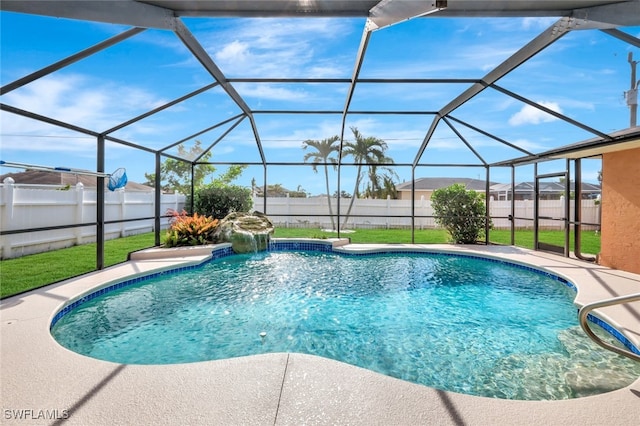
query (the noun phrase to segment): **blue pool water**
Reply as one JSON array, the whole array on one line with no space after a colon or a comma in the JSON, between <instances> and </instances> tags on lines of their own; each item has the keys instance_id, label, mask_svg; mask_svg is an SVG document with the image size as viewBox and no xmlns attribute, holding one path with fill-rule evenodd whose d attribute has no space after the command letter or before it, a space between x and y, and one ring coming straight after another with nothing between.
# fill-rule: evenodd
<instances>
[{"instance_id":1,"label":"blue pool water","mask_svg":"<svg viewBox=\"0 0 640 426\"><path fill-rule=\"evenodd\" d=\"M575 294L565 282L519 267L470 257L423 254L387 254L372 256L344 256L332 253L308 252L263 252L258 254L223 257L194 270L157 277L89 300L60 318L50 330L58 343L81 354L118 363L147 364L183 363L276 352L298 352L330 358L427 386L470 394L511 399L564 399L594 394L623 387L640 376L640 365L603 350L584 337L578 325L573 301Z\"/></svg>"}]
</instances>

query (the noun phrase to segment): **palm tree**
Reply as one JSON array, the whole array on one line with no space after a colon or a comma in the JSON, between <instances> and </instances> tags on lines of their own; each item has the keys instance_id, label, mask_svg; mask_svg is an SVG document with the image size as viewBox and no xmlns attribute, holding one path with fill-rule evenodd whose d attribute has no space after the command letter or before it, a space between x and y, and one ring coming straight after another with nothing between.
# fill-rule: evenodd
<instances>
[{"instance_id":1,"label":"palm tree","mask_svg":"<svg viewBox=\"0 0 640 426\"><path fill-rule=\"evenodd\" d=\"M394 178L397 180L398 176L394 170L388 167L374 164L370 164L368 172L369 182L363 196L380 199L386 199L388 195L395 199L397 196L397 191L395 187ZM379 160L380 162L389 163L393 163L392 159L388 157ZM383 175L379 173L380 169L384 171Z\"/></svg>"},{"instance_id":2,"label":"palm tree","mask_svg":"<svg viewBox=\"0 0 640 426\"><path fill-rule=\"evenodd\" d=\"M337 166L337 159L331 156L333 152L339 152L339 147L337 143L340 139L338 136L334 136L320 141L312 140L305 140L303 143L303 149L307 149L309 147L315 148L317 152L307 152L304 157L304 163L311 159L312 159L311 166L312 164L313 171L317 173L317 168L318 164L323 164L324 168L327 198L332 227L333 231L336 229L331 202L331 195L329 185L328 169L327 164L331 164L335 170Z\"/></svg>"},{"instance_id":3,"label":"palm tree","mask_svg":"<svg viewBox=\"0 0 640 426\"><path fill-rule=\"evenodd\" d=\"M359 193L358 189L363 175L362 170L363 164L367 164L369 169L368 172L371 185L371 190L375 193L380 187L378 173L378 165L382 163L391 163L394 161L385 155L385 152L388 147L385 141L374 137L363 137L356 127L351 127L355 140L354 142L344 142L342 156L351 155L358 166L357 171L356 180L353 193L342 227L345 228L355 200ZM382 167L390 171L390 168Z\"/></svg>"}]
</instances>

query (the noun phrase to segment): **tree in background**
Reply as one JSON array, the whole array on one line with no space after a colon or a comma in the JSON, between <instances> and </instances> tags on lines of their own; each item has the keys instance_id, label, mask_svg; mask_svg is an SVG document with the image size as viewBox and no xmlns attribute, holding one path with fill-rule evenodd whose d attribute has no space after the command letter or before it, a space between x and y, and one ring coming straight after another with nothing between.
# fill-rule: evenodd
<instances>
[{"instance_id":1,"label":"tree in background","mask_svg":"<svg viewBox=\"0 0 640 426\"><path fill-rule=\"evenodd\" d=\"M381 176L378 172L378 167L374 164L369 166L369 182L363 194L365 198L382 199L389 197L392 199L397 199L397 191L394 179L398 180L398 177L394 170L393 170L388 167L381 167L384 172ZM384 162L393 162L393 160L389 158L385 158Z\"/></svg>"},{"instance_id":2,"label":"tree in background","mask_svg":"<svg viewBox=\"0 0 640 426\"><path fill-rule=\"evenodd\" d=\"M353 196L350 201L342 227L345 228L356 197L360 197L359 188L363 177L362 168L365 163L368 168L368 175L370 190L371 194L377 194L380 188L380 177L378 174L380 170L385 170L392 173L386 175L389 179L395 174L387 167L379 165L385 163L393 163L393 160L385 155L388 146L384 140L373 137L363 137L356 127L351 127L355 139L354 142L344 142L342 156L353 156L354 162L358 164L357 168L356 181L354 187Z\"/></svg>"},{"instance_id":3,"label":"tree in background","mask_svg":"<svg viewBox=\"0 0 640 426\"><path fill-rule=\"evenodd\" d=\"M241 176L241 175L247 167L246 165L231 165L226 171L218 176L212 180L211 184L215 186L222 187L229 185L231 185L234 180ZM197 167L209 166L211 165L200 165Z\"/></svg>"},{"instance_id":4,"label":"tree in background","mask_svg":"<svg viewBox=\"0 0 640 426\"><path fill-rule=\"evenodd\" d=\"M203 153L200 140L196 140L193 146L188 151L182 143L177 146L177 156L185 159L188 161L182 161L172 158L166 158L162 163L160 169L162 182L166 182L162 185L162 190L168 192L173 191L184 194L191 194L191 161ZM211 174L215 171L215 167L211 165L201 165L195 168L193 183L194 187L198 187L203 183L206 176ZM147 180L145 184L150 186L155 187L155 173L144 173ZM208 161L213 154L209 151L202 156L201 160Z\"/></svg>"},{"instance_id":5,"label":"tree in background","mask_svg":"<svg viewBox=\"0 0 640 426\"><path fill-rule=\"evenodd\" d=\"M187 161L182 161L172 158L166 158L161 165L161 176L163 183L162 190L166 192L176 192L188 195L191 193L191 161L199 157L203 152L200 141L196 140L194 145L188 151L183 144L177 145L177 156ZM225 172L210 182L219 186L229 185L234 180L239 177L247 166L237 165L233 165ZM199 164L194 167L193 186L196 189L204 185L206 177L212 175L216 170L215 166L208 164ZM155 173L145 173L146 185L155 187ZM209 150L197 161L205 163L211 159L212 154Z\"/></svg>"},{"instance_id":6,"label":"tree in background","mask_svg":"<svg viewBox=\"0 0 640 426\"><path fill-rule=\"evenodd\" d=\"M320 141L314 140L305 140L302 147L305 151L308 148L313 148L317 151L307 152L304 157L304 161L305 163L311 160L311 164L313 171L317 173L317 167L319 164L323 164L325 179L327 199L329 210L329 214L331 219L332 229L335 230L336 228L331 201L331 194L329 185L328 164L331 164L335 171L338 161L332 154L337 153L339 150L338 142L340 137L334 136Z\"/></svg>"},{"instance_id":7,"label":"tree in background","mask_svg":"<svg viewBox=\"0 0 640 426\"><path fill-rule=\"evenodd\" d=\"M350 194L343 190L340 191L340 196L338 196L338 192L339 191L335 190L332 196L334 198L351 198L351 194Z\"/></svg>"},{"instance_id":8,"label":"tree in background","mask_svg":"<svg viewBox=\"0 0 640 426\"><path fill-rule=\"evenodd\" d=\"M297 190L292 190L288 189L281 184L269 184L266 189L267 193L267 197L271 197L280 198L288 196L292 198L307 198L307 192L299 184ZM264 197L264 187L255 185L255 178L252 181L252 194L258 197Z\"/></svg>"},{"instance_id":9,"label":"tree in background","mask_svg":"<svg viewBox=\"0 0 640 426\"><path fill-rule=\"evenodd\" d=\"M485 216L486 212L483 198L483 194L470 190L466 190L465 185L459 184L453 184L451 186L434 191L431 197L431 202L435 215L436 222L447 230L455 243L470 244L476 243L480 237L484 236Z\"/></svg>"}]
</instances>

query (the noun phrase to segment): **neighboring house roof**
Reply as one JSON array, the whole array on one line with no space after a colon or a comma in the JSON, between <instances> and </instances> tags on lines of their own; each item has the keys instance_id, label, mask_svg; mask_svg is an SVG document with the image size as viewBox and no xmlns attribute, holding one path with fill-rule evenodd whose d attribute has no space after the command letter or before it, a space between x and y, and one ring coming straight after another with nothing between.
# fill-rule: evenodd
<instances>
[{"instance_id":1,"label":"neighboring house roof","mask_svg":"<svg viewBox=\"0 0 640 426\"><path fill-rule=\"evenodd\" d=\"M448 187L457 183L464 184L467 190L481 191L485 191L486 187L486 182L483 180L468 178L457 178L438 177L434 178L420 178L415 180L415 190L435 190ZM396 185L396 189L399 191L410 191L412 183L411 181ZM495 182L490 182L490 185L495 185Z\"/></svg>"},{"instance_id":2,"label":"neighboring house roof","mask_svg":"<svg viewBox=\"0 0 640 426\"><path fill-rule=\"evenodd\" d=\"M541 193L553 193L562 192L566 189L564 183L558 182L540 182L540 187L539 189ZM534 191L534 182L522 182L515 185L515 192L525 192L530 193ZM581 185L581 191L587 193L600 193L602 188L598 185L584 182ZM497 184L490 187L490 192L496 192L511 191L511 184ZM570 191L575 190L575 182L571 181L570 184Z\"/></svg>"},{"instance_id":3,"label":"neighboring house roof","mask_svg":"<svg viewBox=\"0 0 640 426\"><path fill-rule=\"evenodd\" d=\"M77 175L79 174L34 170L28 170L23 172L9 173L0 175L0 184L5 178L10 177L18 184L41 185L67 185L74 186L78 183L82 183L86 187L97 187L97 177L88 175ZM155 188L134 182L128 181L124 190L153 192ZM107 182L104 183L106 187Z\"/></svg>"},{"instance_id":4,"label":"neighboring house roof","mask_svg":"<svg viewBox=\"0 0 640 426\"><path fill-rule=\"evenodd\" d=\"M287 195L294 197L302 198L306 197L306 193L303 191L291 190L281 185L277 184L275 185L268 185L267 189L267 193L268 197L276 197L274 198L283 197L287 197ZM255 196L262 197L264 189L263 186L255 186L253 189Z\"/></svg>"}]
</instances>

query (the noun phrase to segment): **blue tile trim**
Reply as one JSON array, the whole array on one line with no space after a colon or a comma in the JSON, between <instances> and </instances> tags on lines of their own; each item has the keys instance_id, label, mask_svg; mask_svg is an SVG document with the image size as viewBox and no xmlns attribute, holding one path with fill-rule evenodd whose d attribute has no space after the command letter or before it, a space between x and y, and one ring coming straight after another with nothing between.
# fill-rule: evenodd
<instances>
[{"instance_id":1,"label":"blue tile trim","mask_svg":"<svg viewBox=\"0 0 640 426\"><path fill-rule=\"evenodd\" d=\"M362 253L335 251L331 242L303 242L275 241L269 241L268 251L276 252L287 251L313 251L337 254L343 256L352 256L359 257L376 256L386 254L405 254L422 255L426 254L434 256L471 258L489 262L503 264L533 272L561 282L573 290L577 291L575 284L557 275L529 266L490 257L477 256L468 254L422 250L392 250L388 249L374 250ZM50 329L63 317L77 307L95 298L116 290L161 276L178 273L203 267L206 263L236 254L230 246L212 250L212 257L205 262L195 265L190 265L152 273L109 285L75 300L56 313L51 322ZM640 355L640 350L631 343L624 335L604 321L590 313L586 319L600 326L631 351Z\"/></svg>"},{"instance_id":2,"label":"blue tile trim","mask_svg":"<svg viewBox=\"0 0 640 426\"><path fill-rule=\"evenodd\" d=\"M330 252L334 252L332 242L325 243L313 242L291 242L271 241L269 244L268 250L273 252L284 251L311 251Z\"/></svg>"},{"instance_id":3,"label":"blue tile trim","mask_svg":"<svg viewBox=\"0 0 640 426\"><path fill-rule=\"evenodd\" d=\"M616 329L601 319L596 316L589 313L586 318L591 322L598 325L611 335L623 345L630 351L640 356L640 350L621 333Z\"/></svg>"},{"instance_id":4,"label":"blue tile trim","mask_svg":"<svg viewBox=\"0 0 640 426\"><path fill-rule=\"evenodd\" d=\"M121 289L128 286L146 281L162 276L179 273L200 268L205 264L213 260L215 260L235 254L231 247L224 247L213 250L211 259L199 264L183 266L171 269L155 272L145 275L136 277L109 285L75 300L56 313L53 318L50 325L50 329L63 317L68 313L79 306L96 298L113 291Z\"/></svg>"}]
</instances>

